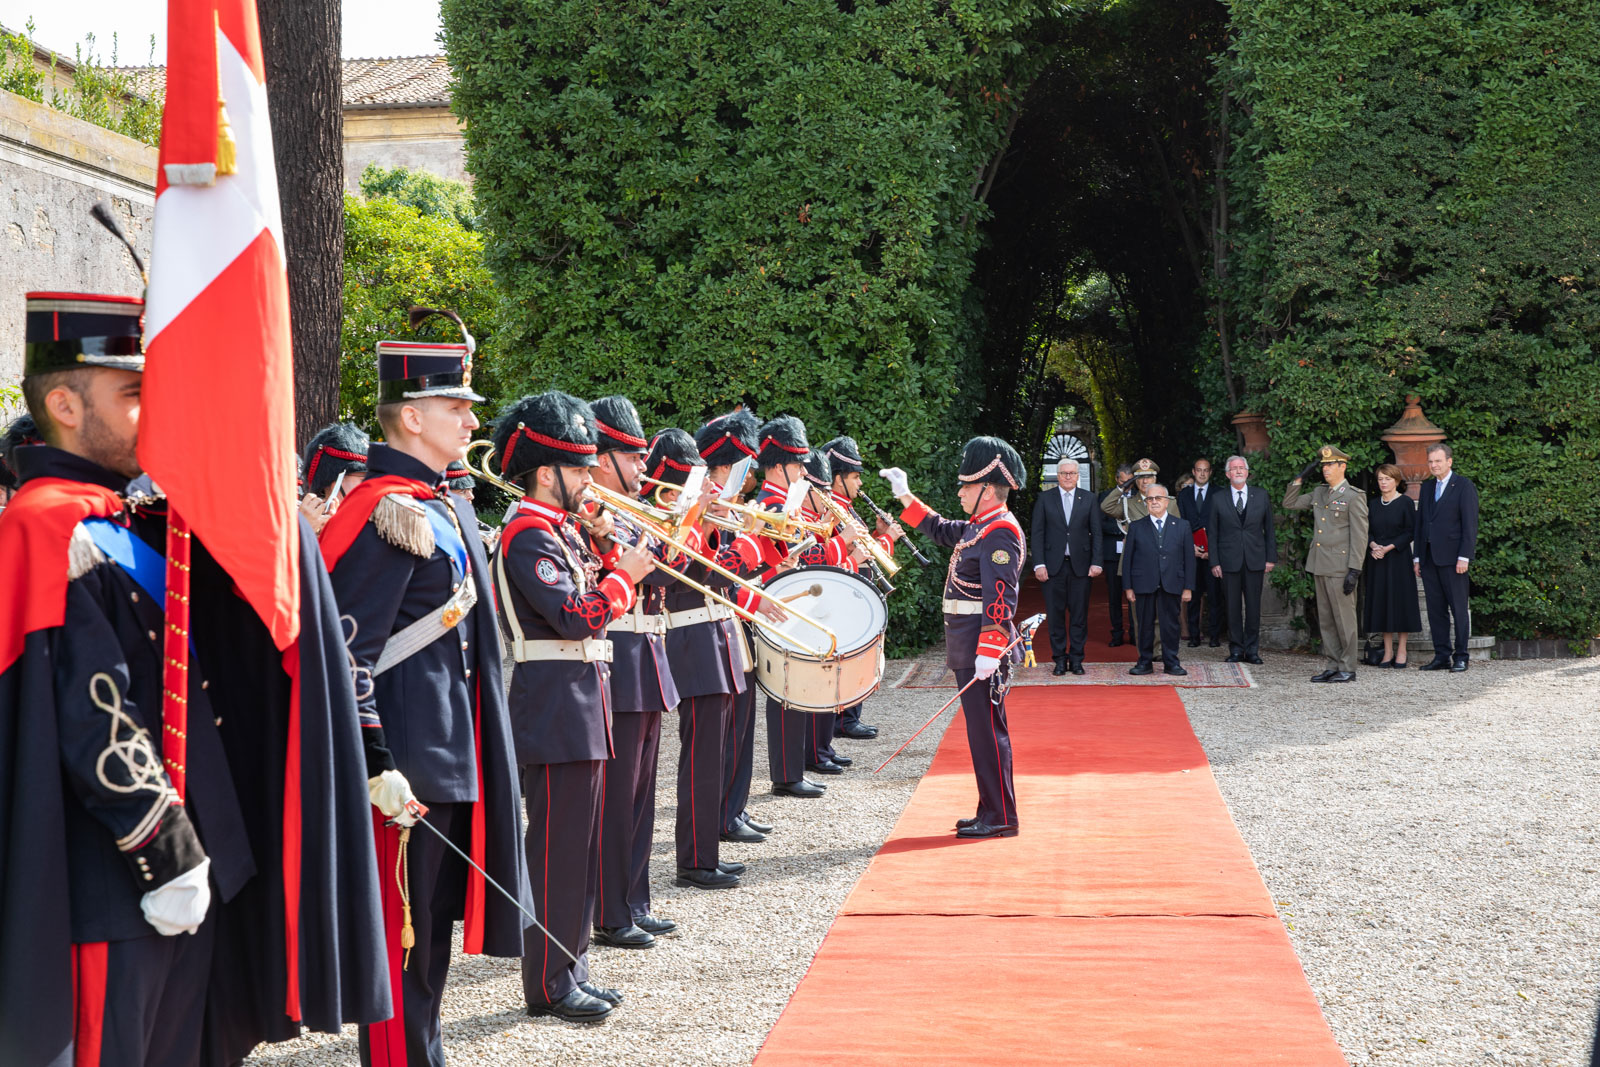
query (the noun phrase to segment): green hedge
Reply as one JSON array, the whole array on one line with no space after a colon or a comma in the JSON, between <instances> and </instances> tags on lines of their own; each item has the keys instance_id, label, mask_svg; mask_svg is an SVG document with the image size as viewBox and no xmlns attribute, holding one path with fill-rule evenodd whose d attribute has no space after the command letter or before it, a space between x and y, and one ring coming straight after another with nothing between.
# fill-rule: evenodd
<instances>
[{"instance_id":1,"label":"green hedge","mask_svg":"<svg viewBox=\"0 0 1600 1067\"><path fill-rule=\"evenodd\" d=\"M1481 488L1482 514L1473 593L1476 631L1510 637L1600 634L1600 475L1600 372L1591 343L1600 331L1600 140L1594 132L1600 93L1600 30L1594 5L1578 1L1307 4L1301 0L1234 0L1235 46L1214 83L1231 87L1240 108L1229 176L1235 226L1229 291L1245 318L1237 326L1236 360L1249 406L1267 412L1273 453L1256 471L1275 494L1325 439L1341 444L1354 455L1353 476L1391 458L1377 436L1399 416L1406 393L1415 392L1456 449L1456 468ZM1287 593L1306 596L1310 583L1292 566L1274 574ZM1303 552L1303 525L1289 523L1290 559Z\"/></svg>"}]
</instances>

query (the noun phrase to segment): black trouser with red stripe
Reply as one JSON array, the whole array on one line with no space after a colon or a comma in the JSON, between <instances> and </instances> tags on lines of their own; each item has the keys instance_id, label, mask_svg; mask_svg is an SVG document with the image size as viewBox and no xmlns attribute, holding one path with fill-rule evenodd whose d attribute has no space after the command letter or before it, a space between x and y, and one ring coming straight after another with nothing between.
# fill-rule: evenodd
<instances>
[{"instance_id":1,"label":"black trouser with red stripe","mask_svg":"<svg viewBox=\"0 0 1600 1067\"><path fill-rule=\"evenodd\" d=\"M722 774L725 745L733 710L733 694L712 694L683 698L678 706L680 749L677 784L677 810L675 828L677 864L680 868L712 869L718 865L719 836L722 828Z\"/></svg>"},{"instance_id":2,"label":"black trouser with red stripe","mask_svg":"<svg viewBox=\"0 0 1600 1067\"><path fill-rule=\"evenodd\" d=\"M398 828L385 826L383 816L374 809L378 870L385 903L385 930L389 940L391 974L398 972L394 1018L390 1022L361 1027L359 1045L362 1064L381 1066L404 1063L408 1067L445 1067L440 1012L447 979L455 921L464 911L468 868L433 832L413 827L406 850L404 869L415 941L408 960L398 940L402 919L397 891L391 894L400 862ZM431 803L427 816L429 823L470 855L472 803Z\"/></svg>"},{"instance_id":3,"label":"black trouser with red stripe","mask_svg":"<svg viewBox=\"0 0 1600 1067\"><path fill-rule=\"evenodd\" d=\"M859 724L862 720L861 714L863 703L858 703L840 711L836 717L834 727L834 736L842 736L844 727L851 724Z\"/></svg>"},{"instance_id":4,"label":"black trouser with red stripe","mask_svg":"<svg viewBox=\"0 0 1600 1067\"><path fill-rule=\"evenodd\" d=\"M524 794L529 822L526 838L526 855L537 918L580 962L576 965L538 929L528 929L522 965L524 996L529 1006L556 1002L589 976L587 959L597 890L600 813L604 761L592 760L552 764L526 764L522 769Z\"/></svg>"},{"instance_id":5,"label":"black trouser with red stripe","mask_svg":"<svg viewBox=\"0 0 1600 1067\"><path fill-rule=\"evenodd\" d=\"M786 709L769 696L766 703L766 718L768 738L769 771L773 784L792 784L800 781L804 774L809 739L808 714L794 709Z\"/></svg>"},{"instance_id":6,"label":"black trouser with red stripe","mask_svg":"<svg viewBox=\"0 0 1600 1067\"><path fill-rule=\"evenodd\" d=\"M72 945L75 1009L75 1055L63 1058L82 1067L191 1067L199 1063L208 982L214 939L214 923L209 916L195 935L164 936L158 934L126 940Z\"/></svg>"},{"instance_id":7,"label":"black trouser with red stripe","mask_svg":"<svg viewBox=\"0 0 1600 1067\"><path fill-rule=\"evenodd\" d=\"M598 898L596 902L594 925L609 928L626 927L650 912L648 872L655 818L655 797L662 712L618 713L613 716L612 736L615 755L603 764L603 793L599 853Z\"/></svg>"},{"instance_id":8,"label":"black trouser with red stripe","mask_svg":"<svg viewBox=\"0 0 1600 1067\"><path fill-rule=\"evenodd\" d=\"M757 696L757 687L753 672L745 674L746 691L733 696L732 720L724 750L722 820L723 830L732 832L736 818L744 811L748 803L753 776L754 713Z\"/></svg>"},{"instance_id":9,"label":"black trouser with red stripe","mask_svg":"<svg viewBox=\"0 0 1600 1067\"><path fill-rule=\"evenodd\" d=\"M806 732L807 736L806 759L808 764L816 764L832 759L835 754L832 744L834 737L837 714L822 714L806 713Z\"/></svg>"},{"instance_id":10,"label":"black trouser with red stripe","mask_svg":"<svg viewBox=\"0 0 1600 1067\"><path fill-rule=\"evenodd\" d=\"M1013 777L1013 762L1003 697L997 705L990 702L991 686L988 682L979 682L961 694L961 700L969 747L978 789L979 801L976 816L988 825L1009 826L1018 824ZM974 669L964 668L953 671L957 687L965 686L975 675Z\"/></svg>"}]
</instances>

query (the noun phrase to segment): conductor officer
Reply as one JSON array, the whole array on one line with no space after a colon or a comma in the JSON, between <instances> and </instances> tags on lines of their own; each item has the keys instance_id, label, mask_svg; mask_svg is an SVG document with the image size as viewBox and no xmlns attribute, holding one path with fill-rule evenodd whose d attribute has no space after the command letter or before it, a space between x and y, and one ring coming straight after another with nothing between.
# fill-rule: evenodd
<instances>
[{"instance_id":1,"label":"conductor officer","mask_svg":"<svg viewBox=\"0 0 1600 1067\"><path fill-rule=\"evenodd\" d=\"M1349 456L1335 446L1324 444L1319 451L1319 458L1307 466L1289 485L1282 506L1288 510L1312 510L1315 521L1305 566L1314 577L1322 643L1333 666L1310 679L1314 682L1353 682L1358 652L1355 595L1365 557L1368 529L1368 508L1365 494L1349 485L1345 478ZM1320 469L1326 482L1308 494L1301 490L1303 480Z\"/></svg>"}]
</instances>

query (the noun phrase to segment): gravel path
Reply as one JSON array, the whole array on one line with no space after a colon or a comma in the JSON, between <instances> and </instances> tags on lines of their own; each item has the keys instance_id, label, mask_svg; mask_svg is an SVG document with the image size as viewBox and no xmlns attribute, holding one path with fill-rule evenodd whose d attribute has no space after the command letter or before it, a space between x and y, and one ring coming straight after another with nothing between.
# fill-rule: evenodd
<instances>
[{"instance_id":1,"label":"gravel path","mask_svg":"<svg viewBox=\"0 0 1600 1067\"><path fill-rule=\"evenodd\" d=\"M758 704L752 815L777 827L765 843L723 846L723 856L749 864L739 889L712 892L674 887L673 826L678 745L676 716L664 716L654 853L651 868L654 913L677 920L681 931L646 951L595 947L591 953L592 978L622 991L627 1001L600 1027L524 1017L518 961L456 955L443 1011L446 1053L453 1065L598 1064L630 1065L743 1064L751 1061L808 967L836 912L897 820L932 756L943 731L934 726L876 778L871 772L950 695L926 690L886 690L868 701L865 718L882 731L876 741L836 741L836 748L857 761L844 775L818 779L828 784L827 796L813 801L772 797L766 769L764 717ZM305 1067L358 1062L354 1027L340 1037L318 1035L258 1050L248 1064ZM906 664L890 662L885 682L900 678Z\"/></svg>"},{"instance_id":2,"label":"gravel path","mask_svg":"<svg viewBox=\"0 0 1600 1067\"><path fill-rule=\"evenodd\" d=\"M1362 669L1352 685L1323 686L1306 680L1323 666L1309 657L1269 653L1266 666L1253 668L1259 689L1179 690L1238 827L1249 845L1336 1037L1352 1064L1586 1064L1600 982L1600 857L1595 818L1600 809L1600 667L1580 661L1475 662L1465 675Z\"/></svg>"}]
</instances>

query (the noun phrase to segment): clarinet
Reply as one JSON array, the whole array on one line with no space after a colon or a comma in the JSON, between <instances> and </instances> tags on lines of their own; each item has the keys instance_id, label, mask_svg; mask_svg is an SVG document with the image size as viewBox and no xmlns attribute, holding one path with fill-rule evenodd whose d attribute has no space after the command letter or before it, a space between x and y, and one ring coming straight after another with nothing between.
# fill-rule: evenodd
<instances>
[{"instance_id":1,"label":"clarinet","mask_svg":"<svg viewBox=\"0 0 1600 1067\"><path fill-rule=\"evenodd\" d=\"M866 494L865 490L858 490L857 497L865 502L880 520L887 525L895 521ZM930 565L929 559L922 554L908 536L903 539L910 550L915 560L922 566Z\"/></svg>"}]
</instances>

